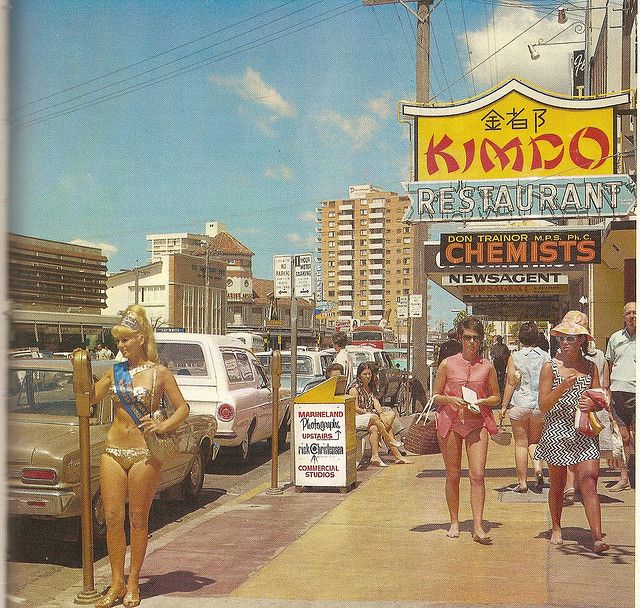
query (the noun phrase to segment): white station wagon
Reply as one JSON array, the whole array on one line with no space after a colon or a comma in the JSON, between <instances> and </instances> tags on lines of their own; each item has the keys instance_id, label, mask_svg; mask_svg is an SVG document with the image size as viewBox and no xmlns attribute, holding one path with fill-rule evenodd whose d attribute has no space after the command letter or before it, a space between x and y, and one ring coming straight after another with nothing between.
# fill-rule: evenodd
<instances>
[{"instance_id":1,"label":"white station wagon","mask_svg":"<svg viewBox=\"0 0 640 608\"><path fill-rule=\"evenodd\" d=\"M227 336L184 333L167 333L157 332L156 339L160 361L172 371L192 413L214 414L218 424L215 439L227 454L244 463L249 457L251 445L271 437L272 427L272 394L271 383L254 354L236 339ZM291 408L291 398L289 389L281 388L279 393L278 440L281 446L285 443L289 426L289 419Z\"/></svg>"}]
</instances>

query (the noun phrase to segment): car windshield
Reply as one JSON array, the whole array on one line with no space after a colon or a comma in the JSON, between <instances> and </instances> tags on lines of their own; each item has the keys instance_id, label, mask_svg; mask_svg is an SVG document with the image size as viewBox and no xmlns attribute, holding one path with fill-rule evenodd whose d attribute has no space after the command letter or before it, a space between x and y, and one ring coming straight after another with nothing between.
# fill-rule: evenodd
<instances>
[{"instance_id":1,"label":"car windshield","mask_svg":"<svg viewBox=\"0 0 640 608\"><path fill-rule=\"evenodd\" d=\"M296 371L298 375L313 375L313 362L310 356L298 356L297 359ZM291 355L282 355L282 374L291 374Z\"/></svg>"},{"instance_id":2,"label":"car windshield","mask_svg":"<svg viewBox=\"0 0 640 608\"><path fill-rule=\"evenodd\" d=\"M371 361L372 359L368 352L357 351L350 353L353 359L354 363L354 367L357 367L361 363L367 361Z\"/></svg>"},{"instance_id":3,"label":"car windshield","mask_svg":"<svg viewBox=\"0 0 640 608\"><path fill-rule=\"evenodd\" d=\"M192 343L168 342L163 343L159 342L157 345L159 360L164 365L176 376L186 376L207 377L208 373L203 351L201 345Z\"/></svg>"},{"instance_id":4,"label":"car windshield","mask_svg":"<svg viewBox=\"0 0 640 608\"><path fill-rule=\"evenodd\" d=\"M8 376L8 405L10 413L62 416L77 417L75 397L73 390L73 381L71 372L48 370L30 370L10 369Z\"/></svg>"},{"instance_id":5,"label":"car windshield","mask_svg":"<svg viewBox=\"0 0 640 608\"><path fill-rule=\"evenodd\" d=\"M352 339L355 341L382 341L383 337L381 332L377 331L359 331L353 333Z\"/></svg>"}]
</instances>

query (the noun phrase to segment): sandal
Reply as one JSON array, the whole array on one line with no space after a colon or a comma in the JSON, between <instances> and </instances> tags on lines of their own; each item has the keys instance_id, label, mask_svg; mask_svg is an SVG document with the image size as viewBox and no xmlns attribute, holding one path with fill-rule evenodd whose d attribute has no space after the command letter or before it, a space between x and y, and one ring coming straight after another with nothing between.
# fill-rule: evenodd
<instances>
[{"instance_id":1,"label":"sandal","mask_svg":"<svg viewBox=\"0 0 640 608\"><path fill-rule=\"evenodd\" d=\"M631 489L631 486L629 481L625 482L627 483L621 484L619 482L608 488L609 493L610 492L618 492L626 490Z\"/></svg>"},{"instance_id":2,"label":"sandal","mask_svg":"<svg viewBox=\"0 0 640 608\"><path fill-rule=\"evenodd\" d=\"M513 489L514 492L519 493L527 493L528 491L528 487L526 484L524 485L517 484Z\"/></svg>"},{"instance_id":3,"label":"sandal","mask_svg":"<svg viewBox=\"0 0 640 608\"><path fill-rule=\"evenodd\" d=\"M381 468L386 467L389 465L384 462L380 460L371 459L369 464L373 467L379 467Z\"/></svg>"},{"instance_id":4,"label":"sandal","mask_svg":"<svg viewBox=\"0 0 640 608\"><path fill-rule=\"evenodd\" d=\"M120 590L116 591L111 587L109 591L96 602L95 607L98 608L110 608L115 605L121 602L125 596L126 592L126 587L123 586Z\"/></svg>"},{"instance_id":5,"label":"sandal","mask_svg":"<svg viewBox=\"0 0 640 608\"><path fill-rule=\"evenodd\" d=\"M127 608L134 608L140 604L140 597L139 590L135 589L137 590L127 591L127 592L123 599L123 605Z\"/></svg>"},{"instance_id":6,"label":"sandal","mask_svg":"<svg viewBox=\"0 0 640 608\"><path fill-rule=\"evenodd\" d=\"M413 461L407 460L405 458L401 458L395 461L394 460L394 464L413 464Z\"/></svg>"},{"instance_id":7,"label":"sandal","mask_svg":"<svg viewBox=\"0 0 640 608\"><path fill-rule=\"evenodd\" d=\"M493 542L490 536L480 536L475 533L472 534L473 541L478 543L482 545L491 545Z\"/></svg>"}]
</instances>

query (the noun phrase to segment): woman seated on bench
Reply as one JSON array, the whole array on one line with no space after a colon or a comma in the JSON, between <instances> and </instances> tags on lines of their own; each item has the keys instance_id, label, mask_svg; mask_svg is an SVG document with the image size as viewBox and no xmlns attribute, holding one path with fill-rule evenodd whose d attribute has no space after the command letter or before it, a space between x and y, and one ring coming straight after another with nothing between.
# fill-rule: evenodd
<instances>
[{"instance_id":1,"label":"woman seated on bench","mask_svg":"<svg viewBox=\"0 0 640 608\"><path fill-rule=\"evenodd\" d=\"M349 388L349 394L355 397L356 421L356 431L365 430L369 432L372 452L371 466L382 467L388 466L381 459L379 455L379 438L383 439L388 447L390 452L394 456L396 464L411 464L411 462L403 458L397 448L402 445L386 428L384 423L381 419L382 407L372 391L370 384L373 374L373 364L365 361L358 366L355 383Z\"/></svg>"}]
</instances>

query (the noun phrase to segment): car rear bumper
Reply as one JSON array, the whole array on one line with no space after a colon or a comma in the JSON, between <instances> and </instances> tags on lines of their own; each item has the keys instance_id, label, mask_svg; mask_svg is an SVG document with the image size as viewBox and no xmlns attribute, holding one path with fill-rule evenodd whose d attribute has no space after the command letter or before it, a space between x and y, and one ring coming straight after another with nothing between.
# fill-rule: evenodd
<instances>
[{"instance_id":1,"label":"car rear bumper","mask_svg":"<svg viewBox=\"0 0 640 608\"><path fill-rule=\"evenodd\" d=\"M27 488L10 488L7 499L8 503L8 511L10 515L25 516L68 517L80 513L70 512L69 509L70 505L76 497L75 493L71 491L59 490L51 490Z\"/></svg>"}]
</instances>

